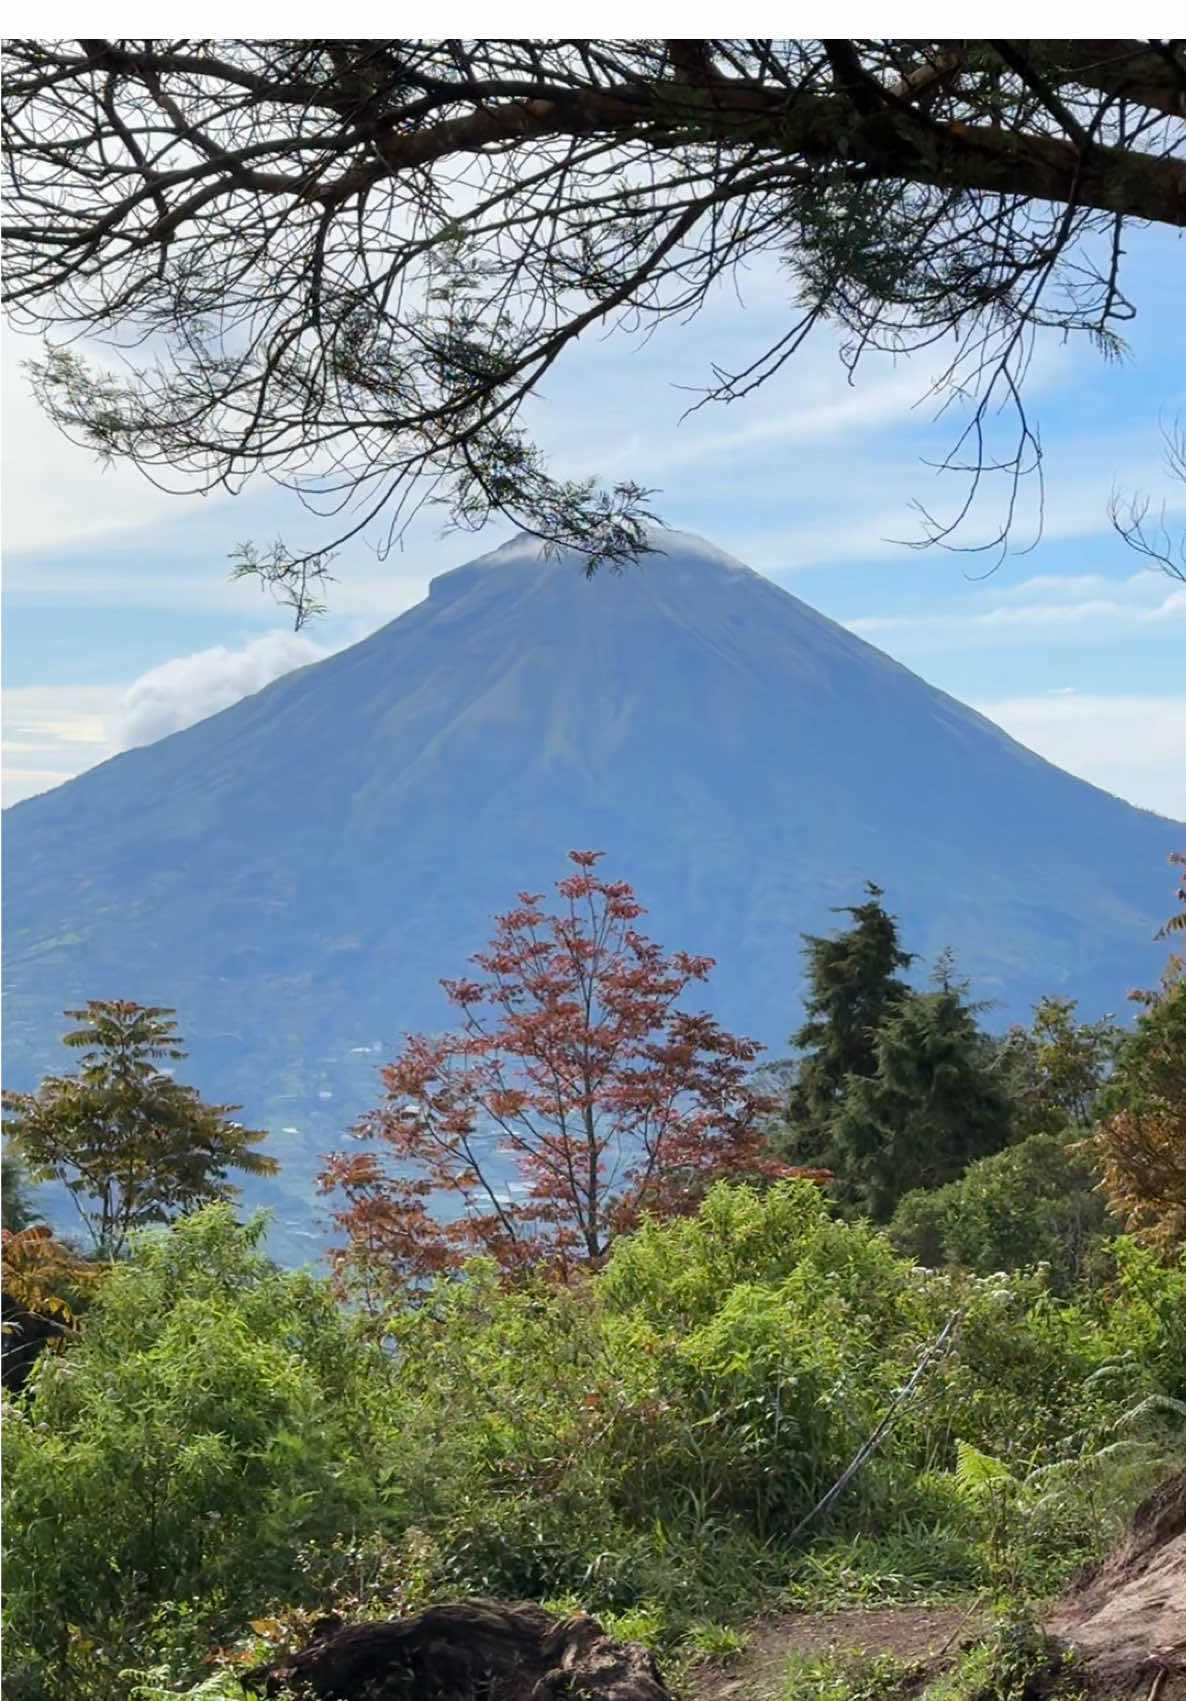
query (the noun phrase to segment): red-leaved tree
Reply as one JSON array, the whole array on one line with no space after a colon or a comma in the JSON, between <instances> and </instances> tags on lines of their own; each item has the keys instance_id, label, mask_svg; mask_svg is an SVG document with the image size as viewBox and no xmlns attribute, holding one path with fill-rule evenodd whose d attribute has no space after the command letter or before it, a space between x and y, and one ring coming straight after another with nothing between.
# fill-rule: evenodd
<instances>
[{"instance_id":1,"label":"red-leaved tree","mask_svg":"<svg viewBox=\"0 0 1186 1701\"><path fill-rule=\"evenodd\" d=\"M365 1297L454 1267L474 1252L492 1255L504 1269L600 1260L614 1238L647 1211L661 1215L687 1211L717 1178L800 1173L763 1155L763 1123L777 1102L750 1085L749 1069L761 1046L724 1031L712 1017L676 1008L691 983L705 981L713 959L679 952L667 955L637 929L642 909L628 883L602 880L595 871L601 852L572 851L573 873L556 884L561 904L548 914L539 895L520 893L518 907L499 917L491 944L472 959L483 978L441 982L462 1017L459 1029L439 1037L407 1036L402 1053L383 1070L384 1101L352 1130L369 1149L330 1156L319 1178L320 1190L346 1196L333 1218L348 1240L337 1256L338 1276Z\"/></svg>"}]
</instances>

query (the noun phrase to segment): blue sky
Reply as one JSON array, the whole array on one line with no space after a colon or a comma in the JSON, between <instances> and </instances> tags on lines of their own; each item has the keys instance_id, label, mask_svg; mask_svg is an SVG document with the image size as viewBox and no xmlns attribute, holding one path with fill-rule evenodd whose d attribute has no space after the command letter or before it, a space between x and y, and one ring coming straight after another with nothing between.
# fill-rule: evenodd
<instances>
[{"instance_id":1,"label":"blue sky","mask_svg":"<svg viewBox=\"0 0 1186 1701\"><path fill-rule=\"evenodd\" d=\"M949 448L957 426L924 402L930 367L924 358L869 363L852 387L823 337L750 401L679 417L714 360L736 366L786 324L785 280L767 270L718 295L694 322L667 326L644 347L618 336L588 342L551 376L529 419L558 472L633 478L658 490L654 506L670 524L703 534L947 691L980 709L1044 756L1134 802L1186 820L1186 586L1144 568L1110 531L1106 505L1114 483L1152 491L1186 522L1186 490L1164 481L1159 427L1186 412L1186 315L1182 311L1183 240L1161 231L1131 235L1127 286L1138 311L1126 361L1109 365L1087 342L1039 344L1028 398L1046 453L1045 532L1032 550L1034 487L1027 492L1014 552L991 574L983 557L907 549L889 540L918 535L910 498L949 504L957 494L922 463ZM313 541L324 534L288 494L266 485L223 499L164 495L128 468L105 468L58 437L27 394L19 363L34 347L10 333L4 343L4 754L6 803L47 788L123 748L165 734L261 686L278 673L359 638L421 599L432 576L499 544L510 528L443 536L441 511L424 513L385 562L361 540L336 562L331 615L299 637L254 585L230 583L228 553L241 539Z\"/></svg>"}]
</instances>

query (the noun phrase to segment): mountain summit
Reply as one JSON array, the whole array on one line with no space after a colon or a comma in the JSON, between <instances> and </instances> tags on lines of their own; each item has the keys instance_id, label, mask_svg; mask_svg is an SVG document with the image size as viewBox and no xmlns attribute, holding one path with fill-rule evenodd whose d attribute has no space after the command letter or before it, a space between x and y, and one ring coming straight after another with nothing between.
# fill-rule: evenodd
<instances>
[{"instance_id":1,"label":"mountain summit","mask_svg":"<svg viewBox=\"0 0 1186 1701\"><path fill-rule=\"evenodd\" d=\"M645 929L667 947L712 953L719 963L705 995L723 1022L777 1046L798 1019L800 931L830 928L829 906L858 901L866 878L883 886L909 946L931 957L947 944L1002 1023L1046 990L1079 996L1088 1015L1119 1007L1128 986L1155 976L1159 955L1150 938L1169 900L1165 859L1181 831L1052 767L990 723L710 544L669 531L660 557L588 581L575 559L550 560L525 536L434 580L424 601L356 646L286 676L202 723L115 759L6 812L6 1044L11 1085L24 1087L55 1059L61 1011L87 997L118 996L175 1006L191 1048L190 1074L211 1097L242 1099L250 1120L296 1126L317 1152L375 1092L373 1066L406 1028L437 1024L446 1012L436 977L458 973L520 889L548 891L572 847L604 849L606 871L630 880L649 911Z\"/></svg>"}]
</instances>

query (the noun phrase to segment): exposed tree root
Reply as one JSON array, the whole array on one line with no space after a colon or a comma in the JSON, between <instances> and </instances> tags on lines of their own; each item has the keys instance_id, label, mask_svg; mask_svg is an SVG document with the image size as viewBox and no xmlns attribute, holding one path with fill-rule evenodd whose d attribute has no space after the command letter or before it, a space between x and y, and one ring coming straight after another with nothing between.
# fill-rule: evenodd
<instances>
[{"instance_id":1,"label":"exposed tree root","mask_svg":"<svg viewBox=\"0 0 1186 1701\"><path fill-rule=\"evenodd\" d=\"M667 1694L649 1652L640 1645L613 1642L595 1620L582 1613L560 1619L531 1603L507 1605L479 1599L436 1605L403 1619L345 1625L335 1618L322 1621L308 1647L247 1673L244 1682L263 1696L281 1696L290 1691L326 1701L556 1701L560 1696L583 1697L590 1701L666 1701Z\"/></svg>"}]
</instances>

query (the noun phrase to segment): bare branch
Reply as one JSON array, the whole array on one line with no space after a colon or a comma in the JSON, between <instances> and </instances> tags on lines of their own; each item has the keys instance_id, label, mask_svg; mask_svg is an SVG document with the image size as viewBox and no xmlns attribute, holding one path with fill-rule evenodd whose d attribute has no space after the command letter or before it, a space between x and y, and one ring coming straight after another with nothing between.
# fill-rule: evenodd
<instances>
[{"instance_id":1,"label":"bare branch","mask_svg":"<svg viewBox=\"0 0 1186 1701\"><path fill-rule=\"evenodd\" d=\"M1147 495L1124 493L1115 488L1110 498L1108 512L1113 527L1125 544L1153 566L1179 582L1186 583L1186 526L1171 527L1168 515L1168 505L1163 502L1154 517L1153 502ZM1186 429L1181 421L1164 430L1165 451L1164 463L1169 476L1186 489Z\"/></svg>"}]
</instances>

